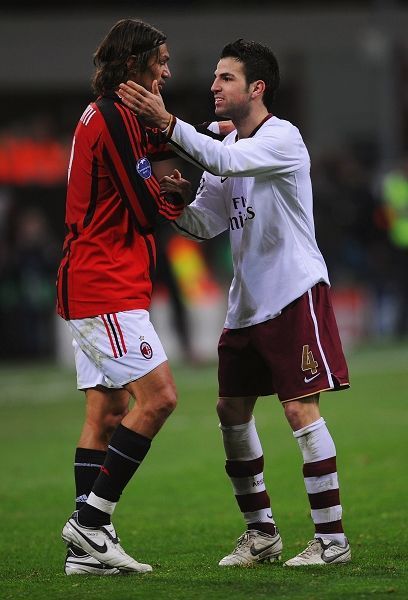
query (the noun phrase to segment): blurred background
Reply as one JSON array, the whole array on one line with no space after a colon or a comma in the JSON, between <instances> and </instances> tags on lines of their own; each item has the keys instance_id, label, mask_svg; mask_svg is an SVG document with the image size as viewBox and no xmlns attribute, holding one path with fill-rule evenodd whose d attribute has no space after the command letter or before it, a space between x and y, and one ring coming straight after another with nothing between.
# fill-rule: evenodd
<instances>
[{"instance_id":1,"label":"blurred background","mask_svg":"<svg viewBox=\"0 0 408 600\"><path fill-rule=\"evenodd\" d=\"M123 17L138 17L167 32L173 76L166 88L167 108L182 118L195 123L213 119L212 99L209 91L220 50L228 42L240 37L268 44L275 51L281 67L281 86L274 113L298 125L311 154L317 240L329 267L341 335L347 350L360 344L408 338L408 2L393 0L310 2L249 2L182 1L146 3L124 2L59 2L51 9L48 2L2 2L0 14L0 362L50 360L65 365L73 364L70 340L63 323L55 314L55 279L64 235L65 183L71 140L77 121L91 98L92 53L113 24ZM232 275L227 236L222 236L203 245L192 244L166 228L160 232L159 268L151 315L171 360L198 363L215 360L217 342L225 314L226 295ZM197 186L201 172L182 162L179 170Z\"/></svg>"}]
</instances>

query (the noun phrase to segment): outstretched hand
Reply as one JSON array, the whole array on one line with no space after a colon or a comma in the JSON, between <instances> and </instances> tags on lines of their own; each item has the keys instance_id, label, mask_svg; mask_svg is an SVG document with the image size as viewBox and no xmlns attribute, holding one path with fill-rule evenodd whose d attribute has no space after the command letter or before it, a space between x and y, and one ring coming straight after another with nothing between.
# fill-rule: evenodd
<instances>
[{"instance_id":1,"label":"outstretched hand","mask_svg":"<svg viewBox=\"0 0 408 600\"><path fill-rule=\"evenodd\" d=\"M168 193L175 193L179 194L182 198L185 205L187 205L190 201L192 193L191 183L187 180L183 179L180 172L175 168L170 176L164 176L160 181L160 186L161 192Z\"/></svg>"},{"instance_id":2,"label":"outstretched hand","mask_svg":"<svg viewBox=\"0 0 408 600\"><path fill-rule=\"evenodd\" d=\"M157 127L163 130L167 127L171 118L171 114L167 112L159 89L158 82L155 80L152 85L152 92L150 92L142 86L131 80L125 83L121 83L117 92L124 104L134 112L137 116L142 118L146 123L152 126Z\"/></svg>"}]
</instances>

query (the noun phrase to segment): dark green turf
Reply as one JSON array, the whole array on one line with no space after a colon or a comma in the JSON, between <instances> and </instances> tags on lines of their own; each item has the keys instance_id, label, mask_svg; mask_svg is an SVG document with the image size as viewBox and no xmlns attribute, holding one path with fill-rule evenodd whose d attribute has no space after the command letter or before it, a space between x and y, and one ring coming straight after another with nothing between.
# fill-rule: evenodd
<instances>
[{"instance_id":1,"label":"dark green turf","mask_svg":"<svg viewBox=\"0 0 408 600\"><path fill-rule=\"evenodd\" d=\"M402 345L361 350L350 355L352 390L323 396L322 412L336 441L345 527L352 546L353 562L343 566L292 570L277 566L261 566L255 569L220 569L216 562L232 548L243 527L224 469L223 451L214 408L216 395L216 370L212 367L195 370L181 367L174 369L179 389L179 407L152 446L150 454L118 504L114 520L126 550L140 560L153 564L153 574L117 578L67 577L62 573L64 550L59 533L73 506L72 458L83 414L82 394L75 391L75 374L47 365L31 365L21 368L0 366L1 473L0 478L0 598L127 600L136 599L239 599L274 598L279 599L408 598L407 559L408 536L406 526L408 489L407 456L408 347ZM255 414L265 453L265 476L284 543L284 560L303 549L313 533L301 472L301 455L275 398L260 400Z\"/></svg>"}]
</instances>

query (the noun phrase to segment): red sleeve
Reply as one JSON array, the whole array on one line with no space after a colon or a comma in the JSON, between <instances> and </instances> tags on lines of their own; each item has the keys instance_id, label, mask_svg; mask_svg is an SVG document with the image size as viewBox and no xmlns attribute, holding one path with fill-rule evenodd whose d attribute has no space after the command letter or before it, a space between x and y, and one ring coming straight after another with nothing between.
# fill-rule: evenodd
<instances>
[{"instance_id":1,"label":"red sleeve","mask_svg":"<svg viewBox=\"0 0 408 600\"><path fill-rule=\"evenodd\" d=\"M184 207L181 199L168 198L161 194L159 184L152 171L148 154L149 142L145 129L132 112L119 102L115 102L110 98L100 98L96 104L102 115L105 125L101 138L101 151L103 161L122 200L135 217L137 227L143 231L150 230L162 219L173 220L180 215ZM161 151L162 146L158 145L157 151Z\"/></svg>"}]
</instances>

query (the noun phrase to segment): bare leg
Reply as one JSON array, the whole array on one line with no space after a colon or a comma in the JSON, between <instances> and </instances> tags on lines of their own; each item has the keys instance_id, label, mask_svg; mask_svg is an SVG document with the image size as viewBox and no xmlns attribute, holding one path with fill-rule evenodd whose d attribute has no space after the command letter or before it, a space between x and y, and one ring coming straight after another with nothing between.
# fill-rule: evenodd
<instances>
[{"instance_id":1,"label":"bare leg","mask_svg":"<svg viewBox=\"0 0 408 600\"><path fill-rule=\"evenodd\" d=\"M143 377L126 385L126 388L136 400L135 404L122 421L122 425L150 439L154 438L176 406L177 400L176 388L171 371L167 362L160 365L151 372Z\"/></svg>"},{"instance_id":2,"label":"bare leg","mask_svg":"<svg viewBox=\"0 0 408 600\"><path fill-rule=\"evenodd\" d=\"M116 389L112 390L101 386L94 388L90 388L85 391L86 397L86 413L85 420L78 443L78 447L106 451L110 439L115 429L127 414L128 410L130 396L128 391L123 389Z\"/></svg>"}]
</instances>

